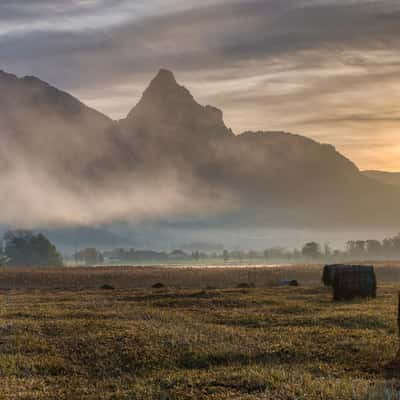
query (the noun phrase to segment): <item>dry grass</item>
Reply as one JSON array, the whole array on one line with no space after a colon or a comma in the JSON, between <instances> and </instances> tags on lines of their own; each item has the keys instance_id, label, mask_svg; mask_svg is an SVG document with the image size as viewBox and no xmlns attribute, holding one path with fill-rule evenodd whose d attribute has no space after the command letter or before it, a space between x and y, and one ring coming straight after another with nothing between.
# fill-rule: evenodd
<instances>
[{"instance_id":1,"label":"dry grass","mask_svg":"<svg viewBox=\"0 0 400 400\"><path fill-rule=\"evenodd\" d=\"M208 287L221 288L228 288L235 287L241 283L252 283L259 287L269 287L277 285L281 280L296 280L303 283L317 285L321 282L322 271L323 265L299 265L275 267L261 266L228 266L223 267L207 268L189 266L185 267L139 266L133 267L129 266L107 267L47 268L33 268L29 269L13 268L0 268L0 289L66 289L70 290L98 288L104 284L108 284L120 289L137 288L149 288L157 282L161 282L170 287L185 288L204 288ZM386 283L400 282L400 263L389 262L385 263L375 263L378 281Z\"/></svg>"},{"instance_id":2,"label":"dry grass","mask_svg":"<svg viewBox=\"0 0 400 400\"><path fill-rule=\"evenodd\" d=\"M157 276L140 275L137 269L126 272L136 277L135 284L125 282L124 269L79 270L25 271L17 278L8 270L1 274L2 287L15 287L29 276L50 276L35 289L2 290L0 316L0 399L69 399L95 400L100 399L198 399L385 399L396 388L396 382L387 380L382 366L392 359L397 349L396 312L397 287L393 285L380 285L377 300L332 304L330 291L310 282L299 288L217 289L128 289L127 285L148 287L157 281L166 281ZM91 285L113 284L117 290L82 289L91 278L95 281ZM186 271L181 273L179 287L194 281ZM306 269L290 272L294 279L316 272ZM65 279L74 289L43 288L54 282L61 287ZM38 280L25 282L26 287L34 287ZM78 274L84 278L84 283L76 281ZM224 281L236 283L237 277ZM180 272L174 270L177 280Z\"/></svg>"}]
</instances>

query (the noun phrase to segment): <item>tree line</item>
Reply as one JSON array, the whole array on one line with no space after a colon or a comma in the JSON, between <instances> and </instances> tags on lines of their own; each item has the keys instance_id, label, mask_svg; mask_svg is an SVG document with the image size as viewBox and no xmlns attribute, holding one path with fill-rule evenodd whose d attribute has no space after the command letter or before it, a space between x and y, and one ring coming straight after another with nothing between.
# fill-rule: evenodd
<instances>
[{"instance_id":1,"label":"tree line","mask_svg":"<svg viewBox=\"0 0 400 400\"><path fill-rule=\"evenodd\" d=\"M400 259L400 234L379 241L375 239L365 240L351 240L347 242L344 249L333 249L328 245L312 241L305 244L300 249L288 249L284 247L278 247L268 248L263 251L245 251L237 250L233 251L225 250L217 252L206 252L196 251L188 252L178 249L168 252L149 250L142 250L118 248L104 251L94 248L87 248L75 253L73 257L75 263L80 264L94 265L108 263L162 262L171 261L203 261L222 260L226 262L232 261L278 262L282 261L297 262L330 262L350 260L359 260ZM0 253L0 265L19 266L30 267L35 266L40 267L63 266L63 258L54 246L44 234L25 230L7 231L3 238L3 244Z\"/></svg>"},{"instance_id":2,"label":"tree line","mask_svg":"<svg viewBox=\"0 0 400 400\"><path fill-rule=\"evenodd\" d=\"M367 240L351 240L346 243L344 249L334 249L327 244L322 244L314 241L308 242L298 249L290 249L278 246L259 251L251 250L247 251L237 250L230 251L226 250L210 252L195 251L189 252L179 249L169 252L160 252L152 250L142 250L118 248L112 250L102 251L95 248L88 248L75 253L74 258L75 262L89 265L107 263L121 263L175 261L210 261L215 260L240 262L244 261L275 262L285 261L294 262L329 262L367 259L371 260L388 259L400 259L400 234L380 241L375 239Z\"/></svg>"}]
</instances>

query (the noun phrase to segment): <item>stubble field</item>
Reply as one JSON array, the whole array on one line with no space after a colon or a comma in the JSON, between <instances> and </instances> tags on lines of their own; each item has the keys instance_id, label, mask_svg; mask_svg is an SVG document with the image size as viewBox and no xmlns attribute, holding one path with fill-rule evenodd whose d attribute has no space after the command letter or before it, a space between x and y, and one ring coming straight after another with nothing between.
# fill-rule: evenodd
<instances>
[{"instance_id":1,"label":"stubble field","mask_svg":"<svg viewBox=\"0 0 400 400\"><path fill-rule=\"evenodd\" d=\"M397 266L378 266L379 291L377 300L333 304L330 290L322 287L318 281L321 271L321 266L293 267L277 272L250 269L209 271L189 271L170 270L166 276L164 271L135 269L25 270L18 273L8 270L0 271L0 399L91 399L312 399L389 399L397 393L396 373L390 375L384 366L395 357L398 347L397 324ZM274 286L283 278L299 279L302 286L296 288ZM234 289L234 284L255 279L256 289ZM171 280L166 288L154 289L148 287L163 277ZM114 284L116 290L101 290L97 285ZM194 273L201 280L196 283Z\"/></svg>"}]
</instances>

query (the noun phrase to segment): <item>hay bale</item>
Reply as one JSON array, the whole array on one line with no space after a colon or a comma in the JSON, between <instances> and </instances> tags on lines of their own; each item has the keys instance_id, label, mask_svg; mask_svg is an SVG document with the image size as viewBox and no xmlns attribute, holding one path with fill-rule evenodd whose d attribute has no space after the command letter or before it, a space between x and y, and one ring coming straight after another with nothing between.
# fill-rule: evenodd
<instances>
[{"instance_id":1,"label":"hay bale","mask_svg":"<svg viewBox=\"0 0 400 400\"><path fill-rule=\"evenodd\" d=\"M346 268L335 269L333 285L334 296L334 300L338 301L343 300L351 300L355 298L375 298L377 285L376 282L376 275L372 266L346 266Z\"/></svg>"},{"instance_id":2,"label":"hay bale","mask_svg":"<svg viewBox=\"0 0 400 400\"><path fill-rule=\"evenodd\" d=\"M335 273L337 270L344 269L350 266L347 266L343 264L334 264L330 265L325 265L323 272L322 281L323 282L325 286L331 286L333 285Z\"/></svg>"},{"instance_id":3,"label":"hay bale","mask_svg":"<svg viewBox=\"0 0 400 400\"><path fill-rule=\"evenodd\" d=\"M323 272L322 281L323 282L325 286L333 286L335 278L335 276L338 271L351 270L368 270L370 274L374 270L373 266L356 265L340 264L333 264L331 265L325 265Z\"/></svg>"},{"instance_id":4,"label":"hay bale","mask_svg":"<svg viewBox=\"0 0 400 400\"><path fill-rule=\"evenodd\" d=\"M243 283L239 283L236 287L236 288L241 289L248 289L255 288L255 285L253 283L249 283L241 282Z\"/></svg>"},{"instance_id":5,"label":"hay bale","mask_svg":"<svg viewBox=\"0 0 400 400\"><path fill-rule=\"evenodd\" d=\"M102 290L115 290L115 289L112 285L106 284L103 285L99 288Z\"/></svg>"},{"instance_id":6,"label":"hay bale","mask_svg":"<svg viewBox=\"0 0 400 400\"><path fill-rule=\"evenodd\" d=\"M163 284L164 283L158 282L153 285L152 286L153 289L162 289L167 287Z\"/></svg>"}]
</instances>

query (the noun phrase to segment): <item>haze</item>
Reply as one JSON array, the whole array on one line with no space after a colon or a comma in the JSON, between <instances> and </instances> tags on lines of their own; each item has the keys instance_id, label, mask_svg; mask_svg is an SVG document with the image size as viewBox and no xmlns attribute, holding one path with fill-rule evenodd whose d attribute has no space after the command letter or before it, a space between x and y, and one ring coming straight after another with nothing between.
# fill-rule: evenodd
<instances>
[{"instance_id":1,"label":"haze","mask_svg":"<svg viewBox=\"0 0 400 400\"><path fill-rule=\"evenodd\" d=\"M400 98L399 64L400 5L395 1L265 0L237 1L226 0L192 1L153 1L95 0L89 1L5 0L0 3L0 40L1 68L22 75L34 75L68 91L113 118L122 118L139 99L143 89L161 66L172 69L201 103L212 104L224 110L226 124L237 133L247 130L282 130L300 133L333 145L363 169L400 170L399 110Z\"/></svg>"}]
</instances>

